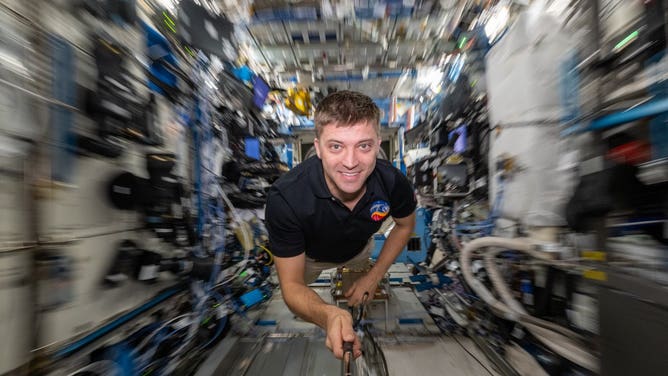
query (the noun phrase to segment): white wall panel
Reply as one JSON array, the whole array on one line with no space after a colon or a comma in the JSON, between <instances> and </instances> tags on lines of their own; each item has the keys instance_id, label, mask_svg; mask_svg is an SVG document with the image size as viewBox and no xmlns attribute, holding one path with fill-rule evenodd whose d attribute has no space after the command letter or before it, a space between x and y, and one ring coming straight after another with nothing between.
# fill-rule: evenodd
<instances>
[{"instance_id":1,"label":"white wall panel","mask_svg":"<svg viewBox=\"0 0 668 376\"><path fill-rule=\"evenodd\" d=\"M27 219L26 195L24 182L22 176L14 176L6 173L0 172L0 248L4 248L19 242L29 241L27 227L26 229Z\"/></svg>"},{"instance_id":2,"label":"white wall panel","mask_svg":"<svg viewBox=\"0 0 668 376\"><path fill-rule=\"evenodd\" d=\"M73 336L87 331L97 326L101 323L122 312L141 304L172 282L173 278L166 274L161 275L161 282L151 285L129 280L117 287L109 289L102 286L101 282L113 259L115 247L124 239L135 238L139 235L135 232L126 232L82 240L75 245L64 248L64 253L74 260L74 267L72 291L72 301L59 308L42 314L41 346L69 339Z\"/></svg>"},{"instance_id":3,"label":"white wall panel","mask_svg":"<svg viewBox=\"0 0 668 376\"><path fill-rule=\"evenodd\" d=\"M69 168L70 178L64 185L50 181L52 154L58 145L49 140L43 146L38 168L34 172L39 175L37 206L39 236L42 241L74 241L44 246L72 260L69 280L58 283L40 283L41 293L65 294L70 297L66 303L41 313L39 323L39 346L61 343L97 327L116 315L142 304L174 281L173 275L161 275L159 283L150 285L130 280L113 289L103 288L101 282L115 255L116 249L123 239L135 239L141 248L168 254L173 250L172 246L157 240L150 231L128 231L143 226L141 215L134 211L123 211L113 208L107 198L107 184L117 173L127 171L142 177L148 177L144 155L149 152L170 152L183 155L189 150L185 141L189 134L175 119L171 104L158 95L159 117L166 140L165 148L157 148L131 143L125 153L118 159L75 155ZM30 357L30 333L37 325L29 320L34 306L30 298L28 282L36 280L36 276L28 275L31 253L27 252L9 254L0 252L0 339L0 375L24 364ZM72 43L75 59L77 84L94 90L96 71L92 55L92 29L86 25L90 20L77 13L69 13L73 8L70 1L32 3L13 0L4 3L24 13L26 4L37 4L41 14L29 14L30 18L41 19L40 31L32 30L35 35L51 32ZM28 190L23 176L5 176L1 171L8 168L21 173L24 161L2 159L0 163L0 251L20 242L29 242ZM110 25L105 30L136 54L141 55L145 42L141 31ZM96 124L83 114L76 114L74 121L75 131L94 136ZM174 171L183 176L190 171L186 156L179 156L179 166ZM33 116L36 129L48 129L49 116ZM142 100L148 101L148 90L144 83L135 82L135 89ZM130 70L137 78L146 76L136 64L127 64ZM41 71L40 82L51 82L47 73ZM40 47L40 54L49 54L48 48ZM0 136L5 129L4 122L0 119ZM12 121L12 134L19 122Z\"/></svg>"},{"instance_id":4,"label":"white wall panel","mask_svg":"<svg viewBox=\"0 0 668 376\"><path fill-rule=\"evenodd\" d=\"M30 320L31 303L29 297L28 272L29 254L25 252L6 254L0 253L0 340L0 375L22 366L29 359L30 351L30 329L34 324Z\"/></svg>"}]
</instances>

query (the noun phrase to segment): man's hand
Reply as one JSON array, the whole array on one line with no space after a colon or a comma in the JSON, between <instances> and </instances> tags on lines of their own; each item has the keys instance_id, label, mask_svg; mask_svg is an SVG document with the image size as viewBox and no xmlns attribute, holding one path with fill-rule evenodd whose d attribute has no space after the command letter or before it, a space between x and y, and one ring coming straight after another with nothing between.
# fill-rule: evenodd
<instances>
[{"instance_id":1,"label":"man's hand","mask_svg":"<svg viewBox=\"0 0 668 376\"><path fill-rule=\"evenodd\" d=\"M401 218L393 218L396 224L386 239L375 264L365 276L356 281L353 285L345 294L349 306L354 306L360 304L365 293L369 293L369 300L373 300L377 286L389 269L392 264L406 245L412 234L415 224L415 211L408 216Z\"/></svg>"},{"instance_id":2,"label":"man's hand","mask_svg":"<svg viewBox=\"0 0 668 376\"><path fill-rule=\"evenodd\" d=\"M368 293L369 300L372 300L375 294L380 279L371 273L367 273L362 277L355 281L349 289L344 295L348 301L348 306L355 306L361 303L365 293Z\"/></svg>"},{"instance_id":3,"label":"man's hand","mask_svg":"<svg viewBox=\"0 0 668 376\"><path fill-rule=\"evenodd\" d=\"M353 329L352 324L352 317L348 311L336 307L332 307L331 311L327 316L326 333L327 331L326 345L329 350L333 352L334 356L338 359L343 358L343 342L353 342L353 356L356 358L362 355L360 342Z\"/></svg>"},{"instance_id":4,"label":"man's hand","mask_svg":"<svg viewBox=\"0 0 668 376\"><path fill-rule=\"evenodd\" d=\"M288 258L276 257L275 262L283 297L290 310L305 320L313 323L327 331L326 347L340 360L343 356L343 342L353 342L353 356L356 358L362 355L360 342L355 334L352 326L353 322L351 314L347 311L326 303L311 289L305 285L303 278L305 265L305 255L303 254Z\"/></svg>"}]
</instances>

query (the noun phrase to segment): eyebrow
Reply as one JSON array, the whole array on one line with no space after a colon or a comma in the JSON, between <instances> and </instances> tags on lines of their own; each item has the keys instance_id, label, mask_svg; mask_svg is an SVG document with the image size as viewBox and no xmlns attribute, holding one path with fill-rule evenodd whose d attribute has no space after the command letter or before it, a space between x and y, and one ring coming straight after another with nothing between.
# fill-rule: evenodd
<instances>
[{"instance_id":1,"label":"eyebrow","mask_svg":"<svg viewBox=\"0 0 668 376\"><path fill-rule=\"evenodd\" d=\"M374 140L370 138L371 139L366 139L358 141L357 144L366 143L373 143ZM328 140L325 142L330 143L335 143L344 144L344 142L339 140L333 139L332 140Z\"/></svg>"}]
</instances>

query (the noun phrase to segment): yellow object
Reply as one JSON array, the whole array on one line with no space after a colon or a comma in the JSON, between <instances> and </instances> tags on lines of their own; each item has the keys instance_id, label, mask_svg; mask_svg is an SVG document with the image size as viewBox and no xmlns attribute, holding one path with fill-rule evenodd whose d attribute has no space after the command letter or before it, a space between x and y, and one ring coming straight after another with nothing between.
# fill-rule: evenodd
<instances>
[{"instance_id":1,"label":"yellow object","mask_svg":"<svg viewBox=\"0 0 668 376\"><path fill-rule=\"evenodd\" d=\"M507 172L509 172L513 170L515 166L515 161L513 157L508 157L504 162L504 170Z\"/></svg>"},{"instance_id":2,"label":"yellow object","mask_svg":"<svg viewBox=\"0 0 668 376\"><path fill-rule=\"evenodd\" d=\"M605 272L598 270L585 270L583 273L583 277L588 279L600 281L607 281L607 275Z\"/></svg>"},{"instance_id":3,"label":"yellow object","mask_svg":"<svg viewBox=\"0 0 668 376\"><path fill-rule=\"evenodd\" d=\"M310 115L311 108L312 106L311 102L310 95L307 89L303 88L293 88L288 90L288 95L285 101L285 106L296 114L299 115L306 116Z\"/></svg>"},{"instance_id":4,"label":"yellow object","mask_svg":"<svg viewBox=\"0 0 668 376\"><path fill-rule=\"evenodd\" d=\"M234 232L242 247L244 251L248 252L254 248L254 239L250 225L244 221L240 221L234 228Z\"/></svg>"},{"instance_id":5,"label":"yellow object","mask_svg":"<svg viewBox=\"0 0 668 376\"><path fill-rule=\"evenodd\" d=\"M462 163L463 162L463 158L461 155L457 154L453 154L446 159L446 164L451 165L457 165Z\"/></svg>"},{"instance_id":6,"label":"yellow object","mask_svg":"<svg viewBox=\"0 0 668 376\"><path fill-rule=\"evenodd\" d=\"M606 255L604 252L596 251L583 251L582 254L582 258L587 259L585 260L600 261L605 261L606 259Z\"/></svg>"},{"instance_id":7,"label":"yellow object","mask_svg":"<svg viewBox=\"0 0 668 376\"><path fill-rule=\"evenodd\" d=\"M266 265L272 265L274 261L274 257L271 251L267 248L261 245L258 246L265 251L270 257L269 263Z\"/></svg>"}]
</instances>

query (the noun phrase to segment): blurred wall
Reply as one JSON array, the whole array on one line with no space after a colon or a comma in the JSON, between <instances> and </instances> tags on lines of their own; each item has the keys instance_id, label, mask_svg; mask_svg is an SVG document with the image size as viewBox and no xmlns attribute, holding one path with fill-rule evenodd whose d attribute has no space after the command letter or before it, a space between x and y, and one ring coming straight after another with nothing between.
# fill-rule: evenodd
<instances>
[{"instance_id":1,"label":"blurred wall","mask_svg":"<svg viewBox=\"0 0 668 376\"><path fill-rule=\"evenodd\" d=\"M20 91L1 86L0 99L18 98L21 105L30 109L22 119L12 118L12 122L0 121L0 136L10 134L16 130L35 130L26 133L38 146L38 153L0 153L0 285L0 375L15 369L29 361L33 333L37 333L35 346L51 349L95 328L116 315L141 304L170 283L168 275L161 276L161 281L152 286L131 280L113 289L103 288L101 282L113 259L119 243L126 238L136 241L140 247L158 252L172 252L173 248L158 240L149 231L139 230L143 222L137 212L123 211L113 208L106 197L107 184L114 175L125 170L146 178L145 153L155 151L176 153L181 160L177 172L188 176L189 168L183 155L187 150L185 128L176 122L172 106L159 95L160 125L167 139L165 147L155 148L132 143L119 159L71 155L62 159L64 147L51 126L53 113L44 101L21 95ZM96 29L110 33L136 54L143 54L145 42L140 32L86 18L71 12L72 2L14 1L2 1L19 15L4 10L4 25L22 33L31 44L25 48L27 59L23 62L31 76L25 88L48 97L52 94L54 75L50 35L57 36L72 49L76 84L91 89L95 89L96 70L92 54L92 31ZM32 255L37 251L57 256L40 264L52 266L51 271L38 277L30 274ZM84 134L95 135L95 123L83 114L75 113L73 117L74 129ZM60 174L68 177L57 182L51 180L56 160L62 161ZM38 248L21 249L18 245L35 243L36 239L32 230L36 230L42 245ZM143 100L148 100L148 88L137 81L135 88ZM12 138L0 138L0 145L9 146L24 145ZM135 65L128 65L135 76L145 76ZM37 286L37 300L30 297L31 286ZM39 29L21 20L20 15L29 18ZM0 107L0 118L13 109ZM83 98L77 98L76 107L82 107ZM0 76L11 83L13 77Z\"/></svg>"}]
</instances>

